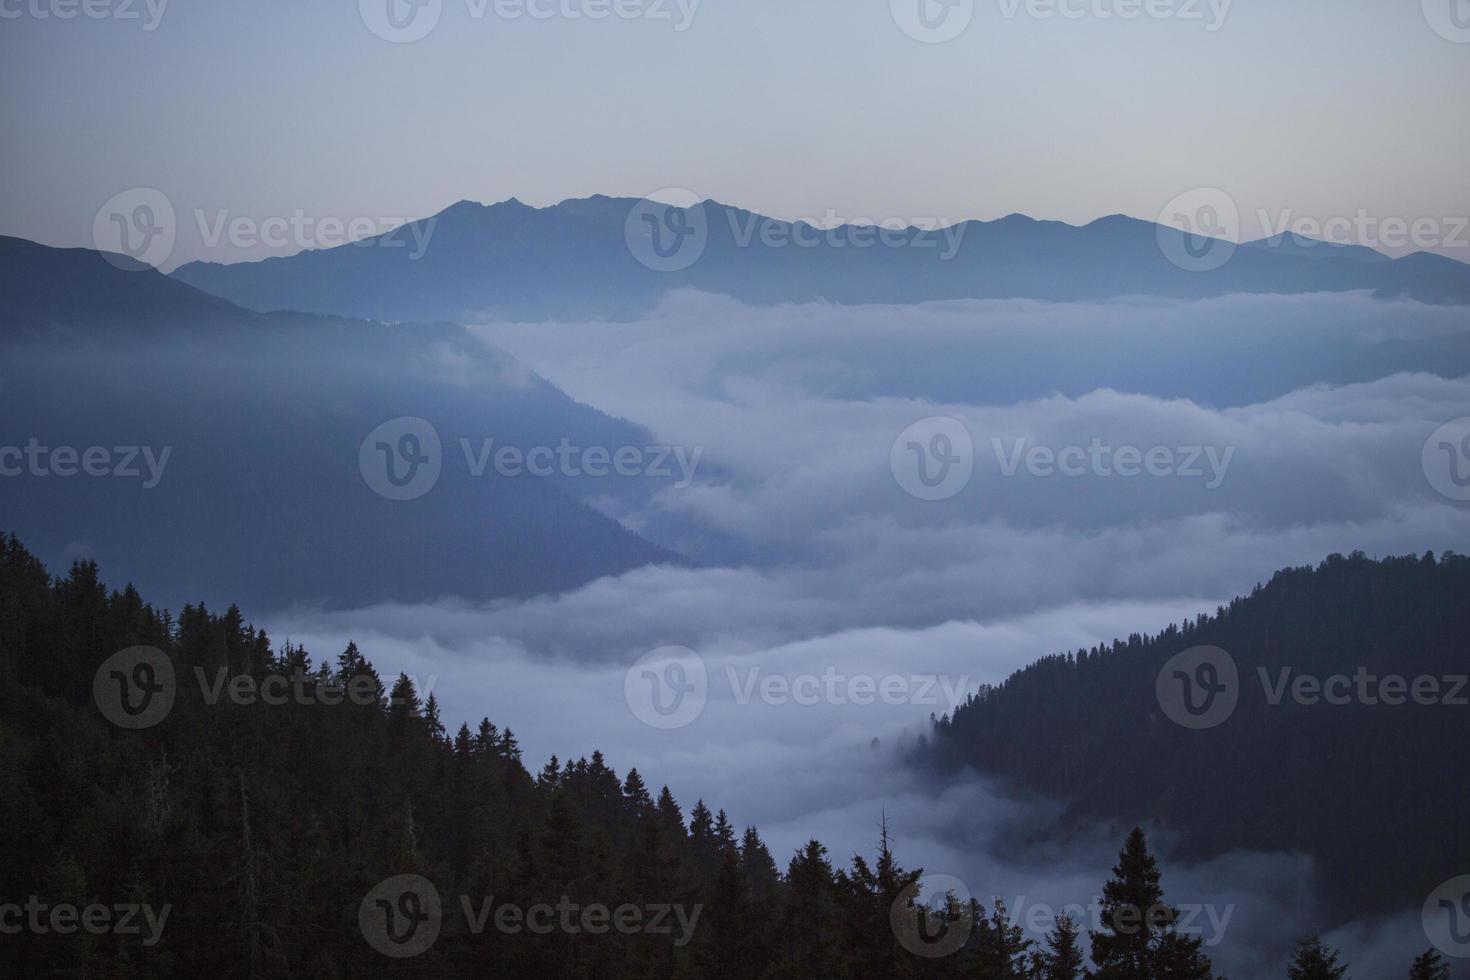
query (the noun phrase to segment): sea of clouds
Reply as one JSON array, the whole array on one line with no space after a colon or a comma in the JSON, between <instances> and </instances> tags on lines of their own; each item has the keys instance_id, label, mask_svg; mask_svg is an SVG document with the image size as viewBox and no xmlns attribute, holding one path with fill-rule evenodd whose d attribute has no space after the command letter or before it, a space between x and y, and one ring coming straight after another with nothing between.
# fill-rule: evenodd
<instances>
[{"instance_id":1,"label":"sea of clouds","mask_svg":"<svg viewBox=\"0 0 1470 980\"><path fill-rule=\"evenodd\" d=\"M601 749L620 773L635 764L654 787L667 783L686 810L699 798L760 829L780 864L813 835L828 845L836 862L873 850L885 815L904 863L960 880L979 898L1003 897L1024 920L1029 908L1088 904L1107 875L1127 827L1097 827L1061 843L1041 833L1056 820L1053 804L1011 800L977 775L938 784L898 763L895 750L982 683L995 683L1037 657L1160 629L1247 592L1277 569L1359 549L1375 555L1470 549L1470 506L1435 491L1422 462L1426 438L1446 421L1470 415L1470 381L1455 358L1470 322L1463 310L1350 296L1242 297L1183 303L1048 304L1004 301L897 307L745 307L724 298L680 294L640 323L485 323L472 329L581 401L647 427L661 443L702 448L702 470L691 486L593 500L628 526L695 559L691 567L647 567L561 595L481 604L461 599L330 612L301 607L276 613L265 625L323 657L355 640L384 673L407 672L436 693L451 726L486 715L517 732L531 767ZM1309 860L1299 855L1233 854L1201 866L1164 863L1168 899L1205 907L1198 921L1219 966L1234 976L1276 975L1293 940L1329 926L1359 976L1399 975L1426 944L1415 907L1387 921L1323 923ZM667 730L649 726L625 697L628 670L648 652L671 644L695 650L708 675L708 700L690 724ZM972 441L969 480L945 500L918 499L894 464L894 443L911 425L936 416L959 421ZM1016 448L1094 444L1199 451L1204 476L1036 472L1006 465ZM864 677L898 696L864 697Z\"/></svg>"}]
</instances>

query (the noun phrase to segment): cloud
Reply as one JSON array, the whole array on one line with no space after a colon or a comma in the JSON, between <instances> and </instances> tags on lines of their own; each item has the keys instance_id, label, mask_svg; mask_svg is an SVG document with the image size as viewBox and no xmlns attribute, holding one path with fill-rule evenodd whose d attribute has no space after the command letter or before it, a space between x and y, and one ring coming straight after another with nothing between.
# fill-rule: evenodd
<instances>
[{"instance_id":1,"label":"cloud","mask_svg":"<svg viewBox=\"0 0 1470 980\"><path fill-rule=\"evenodd\" d=\"M620 772L635 764L653 784L668 783L686 809L701 796L763 832L780 862L812 835L824 840L837 862L872 850L885 812L905 863L961 878L978 897L1003 896L1016 912L1092 901L1128 828L1104 826L1057 838L1055 804L1012 800L979 776L935 786L892 754L978 683L994 683L1036 657L1160 629L1248 591L1277 569L1360 548L1374 555L1468 548L1470 509L1435 493L1420 463L1424 439L1446 420L1470 414L1470 377L1441 377L1438 365L1399 358L1361 376L1330 369L1386 341L1427 345L1465 334L1463 311L1345 297L1237 297L1201 303L947 303L914 308L805 306L758 310L710 297L680 295L642 323L500 325L479 330L576 398L648 427L661 442L705 448L705 467L692 487L605 502L621 518L671 542L736 541L742 559L728 563L711 547L704 567L650 566L558 595L484 604L455 600L330 612L297 607L266 625L325 656L355 639L383 670L437 677L446 720L490 718L517 730L531 762L603 750ZM1232 976L1274 975L1295 938L1320 929L1311 862L1298 855L1231 854L1197 867L1164 863L1170 900L1210 906L1226 936L1211 953ZM1218 487L1194 475L1005 473L1016 440L1057 451L1071 445L1216 450ZM646 652L673 643L696 650L709 677L708 703L690 726L666 732L645 725L624 700L627 669ZM898 433L929 415L960 419L976 446L970 482L950 500L924 501L905 493L889 457ZM1401 973L1422 944L1398 921L1349 924L1336 933L1352 959ZM853 697L867 681L893 684L894 703ZM997 379L1007 362L1017 375L997 385L963 383L970 365ZM1214 383L1212 374L1245 377L1254 370L1270 377L1260 385ZM928 379L903 362L945 366ZM795 690L821 691L814 703L799 703Z\"/></svg>"}]
</instances>

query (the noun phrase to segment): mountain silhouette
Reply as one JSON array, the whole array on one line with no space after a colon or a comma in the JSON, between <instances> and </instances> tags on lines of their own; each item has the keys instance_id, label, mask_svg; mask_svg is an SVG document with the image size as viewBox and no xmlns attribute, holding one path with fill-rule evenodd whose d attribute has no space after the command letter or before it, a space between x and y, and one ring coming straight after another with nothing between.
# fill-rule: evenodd
<instances>
[{"instance_id":1,"label":"mountain silhouette","mask_svg":"<svg viewBox=\"0 0 1470 980\"><path fill-rule=\"evenodd\" d=\"M475 599L559 591L646 564L681 560L581 501L652 493L664 482L654 477L501 476L492 465L475 475L460 440L466 439L477 461L493 446L648 446L647 431L574 401L511 357L452 324L394 325L333 317L249 312L128 260L80 249L58 249L1 238L0 399L8 449L46 448L39 464L12 453L0 458L10 472L0 482L0 513L52 561L95 556L172 604L245 598L261 609L279 609L295 601L337 606L458 596ZM440 438L440 474L419 499L387 499L369 479L378 448L364 442L377 427L398 416L424 419ZM137 477L81 473L80 458L96 446L112 461L92 469L137 469ZM145 448L152 451L159 477L151 487ZM397 432L382 438L393 452Z\"/></svg>"},{"instance_id":2,"label":"mountain silhouette","mask_svg":"<svg viewBox=\"0 0 1470 980\"><path fill-rule=\"evenodd\" d=\"M426 242L421 252L403 229L338 247L234 264L191 262L173 271L177 279L256 311L288 309L391 320L635 318L650 311L672 289L698 289L761 305L795 302L902 303L969 298L1030 298L1073 302L1131 295L1192 298L1244 293L1370 292L1380 298L1408 297L1431 303L1470 303L1470 267L1426 252L1395 260L1360 247L1307 246L1295 235L1236 246L1116 214L1079 226L1015 215L992 221L968 221L942 231L893 230L851 224L825 230L707 201L684 212L637 199L596 196L536 209L513 199L489 206L462 200L417 225ZM1192 271L1192 257L1203 253L1224 263L1208 271ZM674 257L665 263L652 248L655 233ZM680 240L669 229L690 231Z\"/></svg>"}]
</instances>

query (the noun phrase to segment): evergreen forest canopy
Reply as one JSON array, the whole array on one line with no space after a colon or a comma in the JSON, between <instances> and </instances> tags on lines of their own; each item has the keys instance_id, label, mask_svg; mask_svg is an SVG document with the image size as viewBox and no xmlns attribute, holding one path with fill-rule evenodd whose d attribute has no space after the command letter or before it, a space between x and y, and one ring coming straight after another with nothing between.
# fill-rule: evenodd
<instances>
[{"instance_id":1,"label":"evergreen forest canopy","mask_svg":"<svg viewBox=\"0 0 1470 980\"><path fill-rule=\"evenodd\" d=\"M656 794L635 769L620 777L601 755L527 769L513 731L486 720L448 732L432 695L423 703L406 675L388 686L356 645L318 662L289 642L279 650L233 606L220 615L190 604L175 617L150 605L131 587L109 591L93 562L78 562L57 579L14 536L0 539L0 679L9 693L0 722L0 805L11 839L0 873L0 943L8 969L26 977L718 977L722 978L901 977L1139 980L1213 977L1207 949L1181 928L1141 829L1128 834L1091 926L1060 916L1043 942L1028 937L1000 901L923 893L923 871L902 867L875 813L875 855L843 862L813 839L780 867L754 827L738 831L725 814L697 801L686 816L667 786ZM110 657L139 646L156 648L175 678L170 709L156 724L130 730L103 717ZM132 930L80 929L54 911L143 908ZM1336 952L1305 938L1288 973L1292 977L1339 977ZM266 692L271 678L290 678L300 694L279 704L210 694L224 689L187 680L229 676L230 690ZM1426 950L1410 977L1447 977L1438 954ZM434 897L396 885L404 875L429 884ZM1432 574L1465 575L1464 560L1445 561ZM973 704L955 719L956 733L984 711ZM552 929L532 930L538 905Z\"/></svg>"}]
</instances>

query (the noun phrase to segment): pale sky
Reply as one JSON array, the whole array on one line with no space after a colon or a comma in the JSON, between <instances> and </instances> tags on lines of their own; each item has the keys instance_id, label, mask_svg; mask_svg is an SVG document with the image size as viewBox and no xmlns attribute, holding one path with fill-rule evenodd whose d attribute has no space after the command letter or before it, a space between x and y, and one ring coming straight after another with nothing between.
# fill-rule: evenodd
<instances>
[{"instance_id":1,"label":"pale sky","mask_svg":"<svg viewBox=\"0 0 1470 980\"><path fill-rule=\"evenodd\" d=\"M1 232L60 245L91 245L93 218L109 197L136 187L158 188L176 209L179 238L164 268L195 258L229 261L332 243L321 231L290 232L279 246L208 234L225 218L391 222L428 215L461 198L490 202L513 196L536 206L595 193L637 196L672 187L789 219L932 222L1026 214L1078 223L1118 211L1154 221L1171 198L1197 187L1223 188L1239 208L1242 239L1283 221L1345 219L1372 235L1386 221L1432 221L1435 251L1470 256L1456 218L1470 215L1470 14L1466 0L1194 0L954 0L953 10L922 0L947 42L916 41L920 0L642 0L416 0L391 0L409 31L434 24L420 41L385 41L387 0L251 0L247 3L129 0L83 0L0 0Z\"/></svg>"}]
</instances>

